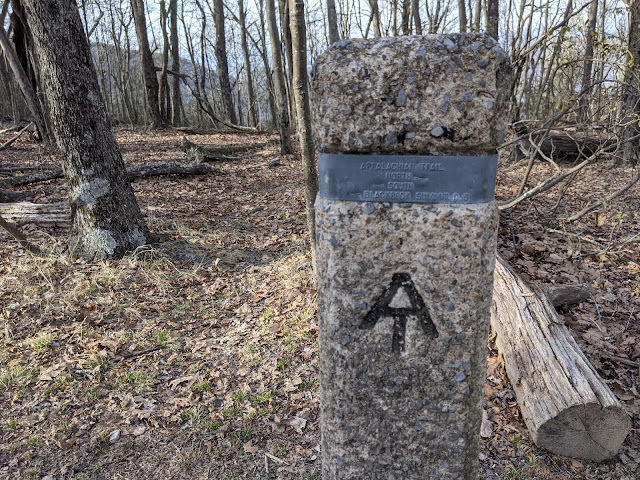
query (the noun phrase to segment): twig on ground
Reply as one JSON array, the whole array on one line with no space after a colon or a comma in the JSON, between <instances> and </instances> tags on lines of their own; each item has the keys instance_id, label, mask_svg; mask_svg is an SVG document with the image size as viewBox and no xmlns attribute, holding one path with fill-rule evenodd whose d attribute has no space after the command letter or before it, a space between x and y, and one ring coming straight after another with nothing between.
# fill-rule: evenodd
<instances>
[{"instance_id":1,"label":"twig on ground","mask_svg":"<svg viewBox=\"0 0 640 480\"><path fill-rule=\"evenodd\" d=\"M562 181L569 176L585 167L587 165L595 158L595 153L576 166L567 171L562 173L558 172L551 176L547 180L523 194L499 206L499 210L506 210L512 208L522 201L526 199L530 198L551 188Z\"/></svg>"},{"instance_id":2,"label":"twig on ground","mask_svg":"<svg viewBox=\"0 0 640 480\"><path fill-rule=\"evenodd\" d=\"M609 196L601 200L592 203L578 212L571 216L565 219L561 219L568 222L572 222L578 220L589 213L590 213L597 209L599 206L607 204L627 191L637 183L640 179L640 170L637 175L628 183L623 187Z\"/></svg>"},{"instance_id":3,"label":"twig on ground","mask_svg":"<svg viewBox=\"0 0 640 480\"><path fill-rule=\"evenodd\" d=\"M146 349L140 350L128 353L123 354L122 357L123 359L127 359L135 357L144 355L158 351L166 347L162 345L160 346L153 347Z\"/></svg>"},{"instance_id":4,"label":"twig on ground","mask_svg":"<svg viewBox=\"0 0 640 480\"><path fill-rule=\"evenodd\" d=\"M0 226L6 230L11 236L19 242L21 246L31 253L38 256L49 256L50 252L47 251L32 243L28 241L27 237L17 228L13 225L8 222L0 215Z\"/></svg>"},{"instance_id":5,"label":"twig on ground","mask_svg":"<svg viewBox=\"0 0 640 480\"><path fill-rule=\"evenodd\" d=\"M604 353L600 353L600 356L604 358L624 364L631 367L640 368L640 363L638 362L614 355L612 355Z\"/></svg>"},{"instance_id":6,"label":"twig on ground","mask_svg":"<svg viewBox=\"0 0 640 480\"><path fill-rule=\"evenodd\" d=\"M19 139L22 134L31 126L34 124L30 123L22 129L12 138L0 146L0 151L7 149L18 139Z\"/></svg>"},{"instance_id":7,"label":"twig on ground","mask_svg":"<svg viewBox=\"0 0 640 480\"><path fill-rule=\"evenodd\" d=\"M248 167L244 167L245 170L249 169L265 167L271 167L279 165L281 162L279 158L275 158L273 159L259 164L247 166Z\"/></svg>"}]
</instances>

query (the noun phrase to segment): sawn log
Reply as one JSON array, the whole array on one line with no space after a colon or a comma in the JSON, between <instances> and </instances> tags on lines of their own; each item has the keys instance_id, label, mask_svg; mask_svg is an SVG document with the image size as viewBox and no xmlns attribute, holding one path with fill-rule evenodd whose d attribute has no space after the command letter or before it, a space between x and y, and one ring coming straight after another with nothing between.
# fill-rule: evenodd
<instances>
[{"instance_id":1,"label":"sawn log","mask_svg":"<svg viewBox=\"0 0 640 480\"><path fill-rule=\"evenodd\" d=\"M504 359L506 371L515 392L522 416L535 444L555 454L594 461L603 461L616 455L631 427L630 418L618 400L588 361L549 301L541 291L526 284L507 264L501 257L497 256L495 271L491 323L497 335L497 346Z\"/></svg>"}]
</instances>

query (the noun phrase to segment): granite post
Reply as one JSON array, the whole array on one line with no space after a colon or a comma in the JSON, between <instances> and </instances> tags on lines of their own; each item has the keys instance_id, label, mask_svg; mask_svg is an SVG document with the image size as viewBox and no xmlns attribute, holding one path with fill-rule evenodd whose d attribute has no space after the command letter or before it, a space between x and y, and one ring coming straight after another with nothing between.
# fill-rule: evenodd
<instances>
[{"instance_id":1,"label":"granite post","mask_svg":"<svg viewBox=\"0 0 640 480\"><path fill-rule=\"evenodd\" d=\"M497 159L495 153L505 134L504 115L512 72L505 54L493 39L479 33L347 40L336 43L319 58L312 72L313 128L320 155L320 193L316 202L322 449L322 479L447 479L470 480L478 477L479 442L498 216L493 197Z\"/></svg>"}]
</instances>

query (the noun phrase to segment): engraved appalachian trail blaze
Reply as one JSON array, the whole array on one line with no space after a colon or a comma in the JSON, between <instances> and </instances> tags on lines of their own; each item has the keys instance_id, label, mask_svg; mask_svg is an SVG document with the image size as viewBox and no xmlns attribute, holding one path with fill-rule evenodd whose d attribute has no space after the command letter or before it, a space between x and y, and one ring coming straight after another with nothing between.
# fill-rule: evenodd
<instances>
[{"instance_id":1,"label":"engraved appalachian trail blaze","mask_svg":"<svg viewBox=\"0 0 640 480\"><path fill-rule=\"evenodd\" d=\"M428 338L435 338L439 335L422 298L418 292L409 274L403 273L395 273L391 282L365 317L360 325L360 329L372 329L382 317L394 317L392 344L392 351L397 354L405 350L405 335L407 318L415 315L422 330ZM409 299L410 307L395 308L390 306L401 287Z\"/></svg>"}]
</instances>

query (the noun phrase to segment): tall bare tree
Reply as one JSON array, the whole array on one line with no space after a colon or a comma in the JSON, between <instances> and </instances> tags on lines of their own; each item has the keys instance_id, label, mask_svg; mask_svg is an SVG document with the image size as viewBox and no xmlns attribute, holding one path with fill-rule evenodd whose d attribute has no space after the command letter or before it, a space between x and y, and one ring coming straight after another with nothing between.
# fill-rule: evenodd
<instances>
[{"instance_id":1,"label":"tall bare tree","mask_svg":"<svg viewBox=\"0 0 640 480\"><path fill-rule=\"evenodd\" d=\"M44 115L36 93L12 45L10 40L6 34L3 25L0 25L0 46L24 97L33 118L34 123L43 138L48 138L48 130Z\"/></svg>"},{"instance_id":2,"label":"tall bare tree","mask_svg":"<svg viewBox=\"0 0 640 480\"><path fill-rule=\"evenodd\" d=\"M223 103L227 120L233 124L237 123L235 108L234 108L229 75L225 30L224 4L222 0L213 0L213 8L216 37L215 53L217 64L217 73L220 86Z\"/></svg>"},{"instance_id":3,"label":"tall bare tree","mask_svg":"<svg viewBox=\"0 0 640 480\"><path fill-rule=\"evenodd\" d=\"M280 132L281 144L281 153L285 154L291 153L290 134L289 136L290 121L282 56L282 52L278 28L276 19L275 0L266 0L267 18L269 34L270 35L275 89L279 110L279 115L278 124Z\"/></svg>"},{"instance_id":4,"label":"tall bare tree","mask_svg":"<svg viewBox=\"0 0 640 480\"><path fill-rule=\"evenodd\" d=\"M499 35L499 0L487 0L487 6L486 25L487 33L492 37L498 41Z\"/></svg>"},{"instance_id":5,"label":"tall bare tree","mask_svg":"<svg viewBox=\"0 0 640 480\"><path fill-rule=\"evenodd\" d=\"M165 0L159 0L160 18L160 25L163 42L161 72L159 82L159 87L158 100L160 111L162 118L168 119L170 115L170 98L168 77L169 63L169 56L170 46L168 28L168 13Z\"/></svg>"},{"instance_id":6,"label":"tall bare tree","mask_svg":"<svg viewBox=\"0 0 640 480\"><path fill-rule=\"evenodd\" d=\"M149 233L130 184L125 167L107 116L93 65L89 46L76 5L68 0L21 0L33 40L33 52L39 61L43 83L42 87L48 101L55 140L62 154L62 165L68 188L73 223L70 247L75 254L85 259L118 258L148 241Z\"/></svg>"},{"instance_id":7,"label":"tall bare tree","mask_svg":"<svg viewBox=\"0 0 640 480\"><path fill-rule=\"evenodd\" d=\"M154 126L161 126L164 122L160 109L158 101L159 93L159 84L153 59L148 40L144 0L131 0L131 5L138 42L138 47L140 56L145 88L148 112L149 118Z\"/></svg>"},{"instance_id":8,"label":"tall bare tree","mask_svg":"<svg viewBox=\"0 0 640 480\"><path fill-rule=\"evenodd\" d=\"M589 115L589 97L592 90L592 77L594 50L594 45L596 33L596 26L598 15L598 0L591 0L589 8L589 16L587 24L585 49L582 78L581 93L579 104L579 113L582 121L586 121ZM633 28L630 24L629 29Z\"/></svg>"},{"instance_id":9,"label":"tall bare tree","mask_svg":"<svg viewBox=\"0 0 640 480\"><path fill-rule=\"evenodd\" d=\"M459 31L464 33L467 32L467 13L466 9L465 0L458 0L458 15Z\"/></svg>"},{"instance_id":10,"label":"tall bare tree","mask_svg":"<svg viewBox=\"0 0 640 480\"><path fill-rule=\"evenodd\" d=\"M248 123L250 127L257 127L257 120L256 102L253 83L252 72L247 36L246 19L246 14L244 6L244 0L238 0L239 14L239 22L241 30L241 46L243 54L246 87L248 106Z\"/></svg>"},{"instance_id":11,"label":"tall bare tree","mask_svg":"<svg viewBox=\"0 0 640 480\"><path fill-rule=\"evenodd\" d=\"M315 271L315 201L318 191L318 179L311 125L311 113L309 95L307 65L307 50L304 0L289 0L290 4L292 40L293 52L293 89L297 114L297 129L301 152L305 183L305 194L307 225L309 231L313 265Z\"/></svg>"},{"instance_id":12,"label":"tall bare tree","mask_svg":"<svg viewBox=\"0 0 640 480\"><path fill-rule=\"evenodd\" d=\"M338 31L337 13L336 10L335 0L327 0L327 19L329 30L329 43L331 44L336 42L340 40L340 37Z\"/></svg>"},{"instance_id":13,"label":"tall bare tree","mask_svg":"<svg viewBox=\"0 0 640 480\"><path fill-rule=\"evenodd\" d=\"M381 27L381 21L379 5L377 0L369 0L370 7L371 11L371 20L373 25L374 35L378 37L382 36Z\"/></svg>"},{"instance_id":14,"label":"tall bare tree","mask_svg":"<svg viewBox=\"0 0 640 480\"><path fill-rule=\"evenodd\" d=\"M640 47L640 0L627 0L629 11L627 50L628 59L625 68L623 94L624 121L623 134L622 163L637 164L640 150Z\"/></svg>"},{"instance_id":15,"label":"tall bare tree","mask_svg":"<svg viewBox=\"0 0 640 480\"><path fill-rule=\"evenodd\" d=\"M423 34L422 26L422 22L420 14L420 4L419 0L411 0L411 7L414 23L415 31L418 36Z\"/></svg>"},{"instance_id":16,"label":"tall bare tree","mask_svg":"<svg viewBox=\"0 0 640 480\"><path fill-rule=\"evenodd\" d=\"M178 29L178 0L170 0L169 8L170 26L171 56L171 67L173 74L171 84L171 121L174 126L178 126L182 123L181 112L183 107L182 102L181 87L180 89L181 82L180 73L181 75L180 52Z\"/></svg>"}]
</instances>

